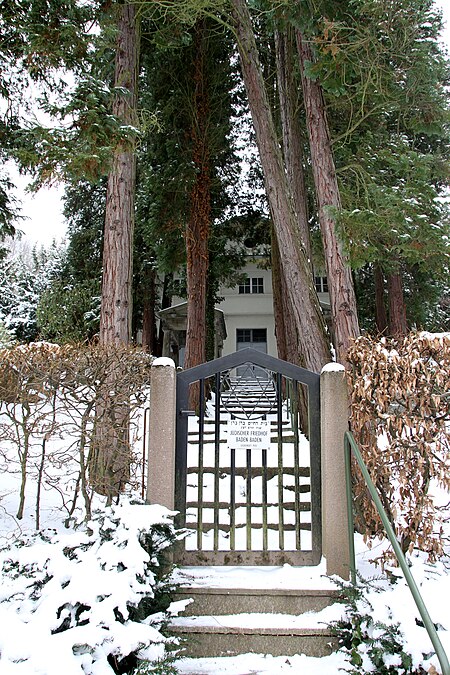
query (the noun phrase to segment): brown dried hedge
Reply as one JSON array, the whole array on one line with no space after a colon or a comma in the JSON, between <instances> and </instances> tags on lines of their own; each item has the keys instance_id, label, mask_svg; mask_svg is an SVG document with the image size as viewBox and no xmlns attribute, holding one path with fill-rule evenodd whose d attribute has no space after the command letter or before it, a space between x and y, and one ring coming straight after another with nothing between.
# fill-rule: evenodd
<instances>
[{"instance_id":1,"label":"brown dried hedge","mask_svg":"<svg viewBox=\"0 0 450 675\"><path fill-rule=\"evenodd\" d=\"M153 358L142 350L127 346L111 346L68 344L62 346L41 342L0 350L0 470L22 474L17 518L22 519L27 480L38 482L38 503L41 488L58 490L69 514L73 512L79 490L83 495L88 513L90 501L88 475L92 486L96 468L103 457L119 464L122 472L119 491L130 478L130 463L136 463L134 444L147 403ZM120 434L121 444L116 454L120 453L119 459L111 453L112 439ZM39 502L36 508L36 523L39 523Z\"/></svg>"},{"instance_id":2,"label":"brown dried hedge","mask_svg":"<svg viewBox=\"0 0 450 675\"><path fill-rule=\"evenodd\" d=\"M404 551L410 551L415 547L427 552L431 561L443 554L442 528L442 513L434 499L434 492L438 486L448 491L450 486L450 334L412 333L402 341L384 338L378 340L363 336L356 340L349 351L348 359L352 367L349 372L351 404L351 427L371 476L377 486L382 502ZM382 536L383 528L357 468L353 469L357 528L369 539L374 536Z\"/></svg>"}]
</instances>

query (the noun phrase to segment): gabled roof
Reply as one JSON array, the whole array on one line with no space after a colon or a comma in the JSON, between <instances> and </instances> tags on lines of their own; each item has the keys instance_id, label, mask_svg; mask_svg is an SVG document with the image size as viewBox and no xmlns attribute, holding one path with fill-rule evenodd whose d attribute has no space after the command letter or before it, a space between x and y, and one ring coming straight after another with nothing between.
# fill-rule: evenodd
<instances>
[{"instance_id":1,"label":"gabled roof","mask_svg":"<svg viewBox=\"0 0 450 675\"><path fill-rule=\"evenodd\" d=\"M165 329L174 330L186 330L187 308L187 301L183 302L158 311L157 315L161 320ZM215 329L223 340L227 337L224 314L222 310L215 308Z\"/></svg>"}]
</instances>

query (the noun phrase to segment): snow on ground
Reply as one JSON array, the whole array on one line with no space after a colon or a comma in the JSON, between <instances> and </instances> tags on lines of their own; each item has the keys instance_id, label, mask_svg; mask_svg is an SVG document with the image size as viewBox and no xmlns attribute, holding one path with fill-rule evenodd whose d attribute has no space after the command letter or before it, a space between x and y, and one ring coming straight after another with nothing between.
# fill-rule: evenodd
<instances>
[{"instance_id":1,"label":"snow on ground","mask_svg":"<svg viewBox=\"0 0 450 675\"><path fill-rule=\"evenodd\" d=\"M326 569L325 562L323 558L319 566L313 567L293 567L289 565L266 567L261 566L229 567L212 566L208 567L193 567L178 569L173 574L174 581L181 584L199 586L207 586L211 588L229 587L238 588L264 588L279 589L283 588L298 589L315 589L319 588L328 589L337 588L333 581L326 577Z\"/></svg>"},{"instance_id":2,"label":"snow on ground","mask_svg":"<svg viewBox=\"0 0 450 675\"><path fill-rule=\"evenodd\" d=\"M298 655L286 657L275 657L268 655L247 654L235 657L200 659L192 659L179 662L179 666L182 670L183 675L294 675L337 675L345 667L346 663L343 658L342 654L335 653L328 657L313 658L302 655Z\"/></svg>"},{"instance_id":3,"label":"snow on ground","mask_svg":"<svg viewBox=\"0 0 450 675\"><path fill-rule=\"evenodd\" d=\"M419 625L420 615L400 570L396 568L388 570L399 579L393 586L370 560L381 553L386 544L381 542L369 551L361 536L356 534L357 563L359 573L366 579L374 579L374 589L367 594L371 607L366 610L376 621L398 623L406 637L406 649L412 656L414 665L424 664L423 654L428 654L434 650L425 629ZM183 675L282 675L289 674L316 675L333 675L349 669L349 664L343 653L334 653L329 656L318 659L302 655L283 657L249 654L243 656L202 659L181 659L178 663ZM200 586L256 588L334 588L333 581L325 576L325 562L322 558L321 565L316 568L296 568L288 566L267 568L190 568L186 571L180 570L175 573L175 580ZM450 577L444 560L433 565L427 563L423 554L417 553L411 558L411 570L433 622L444 629L439 631L439 636L446 652L450 655L450 604L445 599L450 598ZM313 625L319 626L342 617L343 605L335 605L316 615ZM286 626L286 619L276 615L261 615L258 625L267 627ZM246 617L215 617L225 625L250 625ZM290 628L311 625L311 617L294 617L289 623ZM434 656L425 663L427 668L434 666L437 672L441 672L438 659Z\"/></svg>"},{"instance_id":4,"label":"snow on ground","mask_svg":"<svg viewBox=\"0 0 450 675\"><path fill-rule=\"evenodd\" d=\"M382 578L376 583L382 591L371 590L368 595L370 606L367 611L375 620L398 622L406 638L406 648L412 655L414 664L423 663L423 654L431 653L432 647L426 632L418 623L419 615L408 589L398 569L389 571L399 579L393 586L370 561L385 544L381 542L369 552L361 537L356 536L358 570L365 579ZM179 659L178 666L184 675L299 675L334 675L350 667L343 653L335 653L330 656L319 659L299 655L287 657L249 654L241 656L205 659ZM192 582L192 576L198 585L235 586L250 588L272 587L277 588L333 588L333 581L325 577L325 567L323 562L316 568L294 568L289 566L265 568L191 568L187 571L177 570L174 576L176 580ZM448 558L433 565L427 563L424 554L416 553L411 557L411 569L434 623L443 628L438 632L446 652L450 655L450 579ZM34 509L36 494L34 480L28 481L25 517L19 522L16 517L20 479L18 473L10 473L3 465L0 470L0 548L12 542L16 536L34 531ZM64 496L59 489L45 489L41 499L41 528L49 527L60 533L66 532L63 522L67 513L63 507ZM337 619L342 609L329 609L317 621ZM264 616L268 626L282 621L281 617ZM50 671L43 664L33 673L49 675ZM440 668L437 659L433 657L426 666L434 665L439 674ZM448 495L439 494L441 503L448 503ZM450 540L450 524L443 535ZM59 662L60 672L66 672L63 662ZM223 619L235 624L236 618ZM60 487L66 483L61 475ZM0 662L0 672L5 672ZM29 675L34 671L24 670Z\"/></svg>"}]
</instances>

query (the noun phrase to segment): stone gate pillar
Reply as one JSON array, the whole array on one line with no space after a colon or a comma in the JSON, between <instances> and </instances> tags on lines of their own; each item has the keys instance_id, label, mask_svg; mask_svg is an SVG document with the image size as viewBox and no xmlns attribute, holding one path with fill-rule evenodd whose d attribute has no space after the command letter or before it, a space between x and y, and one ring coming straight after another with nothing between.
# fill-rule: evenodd
<instances>
[{"instance_id":1,"label":"stone gate pillar","mask_svg":"<svg viewBox=\"0 0 450 675\"><path fill-rule=\"evenodd\" d=\"M321 374L321 442L322 451L321 455L322 465L322 542L323 554L326 559L327 575L337 575L345 579L349 579L350 571L350 565L346 497L344 441L344 435L348 428L348 397L344 365L336 363L330 363L323 367Z\"/></svg>"},{"instance_id":2,"label":"stone gate pillar","mask_svg":"<svg viewBox=\"0 0 450 675\"><path fill-rule=\"evenodd\" d=\"M176 371L175 364L172 359L163 357L155 359L152 365L151 376L149 426L148 460L146 502L152 504L160 504L171 510L174 509L175 446L176 432Z\"/></svg>"}]
</instances>

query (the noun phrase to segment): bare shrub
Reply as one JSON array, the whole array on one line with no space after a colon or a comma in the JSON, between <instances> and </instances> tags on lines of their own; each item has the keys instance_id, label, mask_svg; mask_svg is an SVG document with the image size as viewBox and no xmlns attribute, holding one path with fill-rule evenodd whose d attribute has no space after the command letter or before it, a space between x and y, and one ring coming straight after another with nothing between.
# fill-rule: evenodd
<instances>
[{"instance_id":1,"label":"bare shrub","mask_svg":"<svg viewBox=\"0 0 450 675\"><path fill-rule=\"evenodd\" d=\"M450 334L412 333L403 340L385 339L377 340L364 336L357 339L349 351L348 359L353 369L349 373L351 397L351 427L371 476L378 489L384 507L404 552L417 547L427 552L431 561L442 555L442 541L441 514L434 504L430 486L437 485L450 490L449 462L450 458ZM383 527L356 467L354 488L357 523L367 538L374 535L382 536Z\"/></svg>"},{"instance_id":2,"label":"bare shrub","mask_svg":"<svg viewBox=\"0 0 450 675\"><path fill-rule=\"evenodd\" d=\"M127 434L121 447L124 456L116 460L128 466L134 461L133 449L149 390L152 357L140 350L126 346L74 345L57 346L46 343L33 343L0 351L0 431L2 442L0 449L0 469L21 473L21 485L17 515L19 519L23 517L27 479L36 483L35 525L39 528L40 501L42 489L51 489L59 493L63 507L70 519L75 509L78 497L82 497L86 514L90 516L92 493L88 472L89 465L104 448L99 447L97 428L103 421L99 416L99 410L104 410L110 429L117 425L123 433L121 422L125 413L127 420Z\"/></svg>"}]
</instances>

